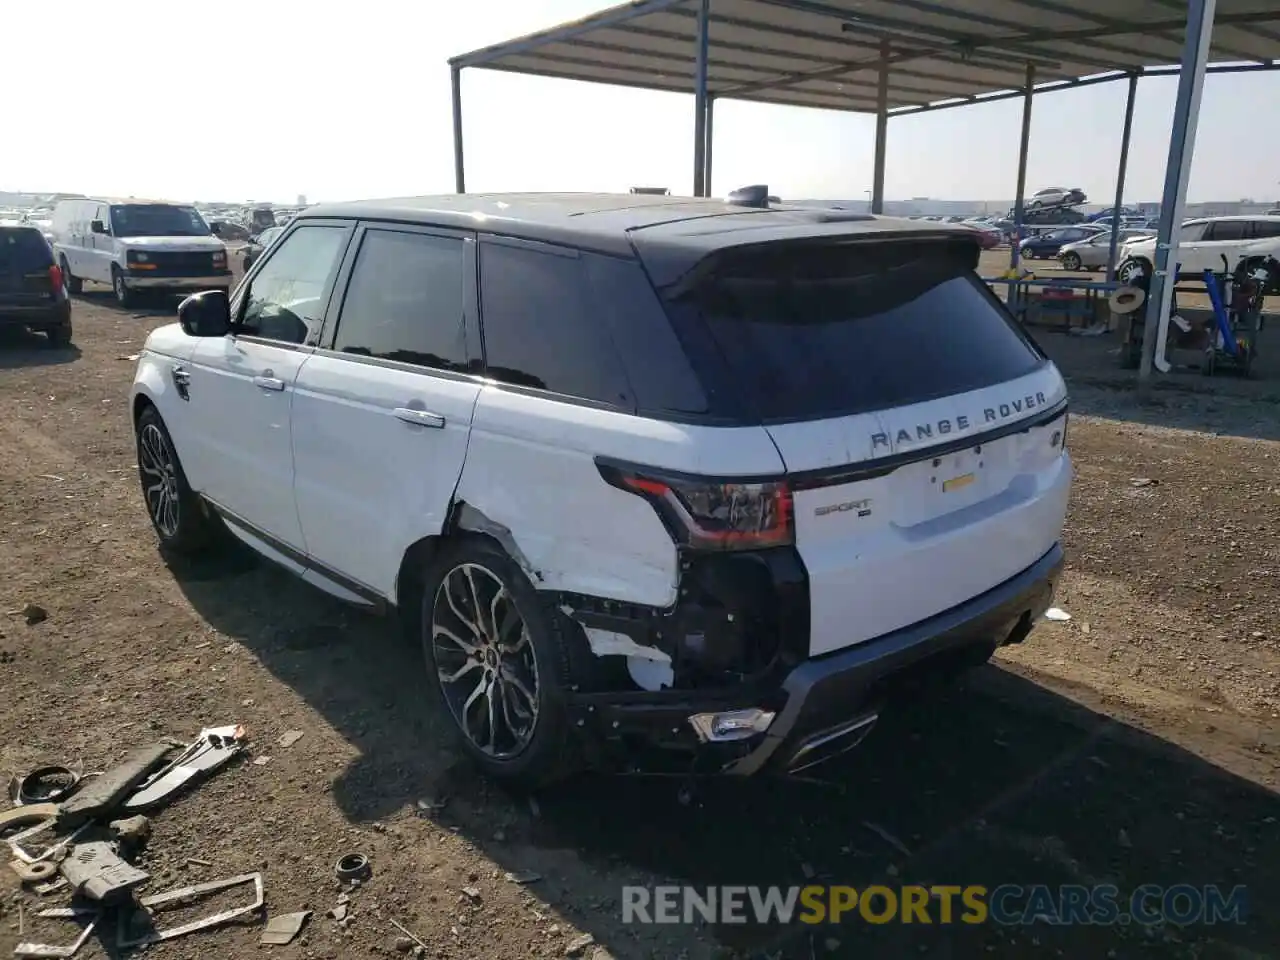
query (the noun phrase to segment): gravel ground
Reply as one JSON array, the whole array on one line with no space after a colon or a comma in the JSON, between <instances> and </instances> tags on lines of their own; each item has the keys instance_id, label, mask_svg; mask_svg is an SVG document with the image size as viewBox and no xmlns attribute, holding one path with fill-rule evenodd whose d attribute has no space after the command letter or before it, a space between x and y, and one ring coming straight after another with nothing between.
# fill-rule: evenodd
<instances>
[{"instance_id":1,"label":"gravel ground","mask_svg":"<svg viewBox=\"0 0 1280 960\"><path fill-rule=\"evenodd\" d=\"M1122 392L1079 386L1069 437L1078 475L1066 536L1070 564L1058 601L1073 619L1041 624L1027 641L954 687L886 719L862 748L803 783L679 783L663 780L582 779L531 800L502 794L474 776L451 748L443 717L426 694L417 655L388 623L359 615L239 551L213 564L172 568L160 562L138 493L126 399L135 352L166 311L121 312L96 291L76 300L76 348L52 352L36 336L0 332L0 772L60 761L102 771L133 747L166 736L189 739L204 725L245 723L252 741L248 757L159 812L143 864L156 891L260 869L270 915L315 910L301 938L288 947L259 948L260 920L193 935L148 950L149 956L350 958L413 953L396 920L424 942L420 955L440 958L810 956L1071 957L1276 957L1280 919L1260 908L1242 925L1185 928L845 926L814 931L725 926L622 926L620 888L627 883L985 883L1248 884L1251 904L1266 905L1280 896L1280 624L1280 474L1273 435L1279 407L1175 394L1140 409ZM64 942L68 928L30 918L31 896L0 898L0 955L23 937ZM349 896L345 921L325 917L340 895L332 864L348 850L367 853L375 872ZM30 626L18 612L32 603L48 617ZM112 954L93 941L77 957L93 960Z\"/></svg>"}]
</instances>

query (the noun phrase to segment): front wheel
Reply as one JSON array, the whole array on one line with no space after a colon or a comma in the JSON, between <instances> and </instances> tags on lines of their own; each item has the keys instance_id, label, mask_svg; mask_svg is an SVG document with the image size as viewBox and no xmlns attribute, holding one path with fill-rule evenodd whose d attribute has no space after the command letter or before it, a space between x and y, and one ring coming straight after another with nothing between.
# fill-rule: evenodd
<instances>
[{"instance_id":1,"label":"front wheel","mask_svg":"<svg viewBox=\"0 0 1280 960\"><path fill-rule=\"evenodd\" d=\"M1078 253L1072 251L1063 255L1061 259L1062 266L1064 270L1075 272L1081 270L1082 266L1082 262Z\"/></svg>"},{"instance_id":2,"label":"front wheel","mask_svg":"<svg viewBox=\"0 0 1280 960\"><path fill-rule=\"evenodd\" d=\"M160 541L161 549L185 555L198 553L209 545L214 528L203 503L190 487L164 422L157 410L149 404L139 416L136 426L136 441L139 476L148 515Z\"/></svg>"},{"instance_id":3,"label":"front wheel","mask_svg":"<svg viewBox=\"0 0 1280 960\"><path fill-rule=\"evenodd\" d=\"M568 625L539 596L523 572L497 544L484 539L461 539L446 547L426 574L423 586L422 642L431 683L441 695L466 754L490 777L516 787L536 787L568 774L574 765L570 758L575 744L571 737L565 701L569 675Z\"/></svg>"},{"instance_id":4,"label":"front wheel","mask_svg":"<svg viewBox=\"0 0 1280 960\"><path fill-rule=\"evenodd\" d=\"M1144 259L1137 257L1130 257L1121 263L1117 269L1116 276L1121 283L1130 286L1137 285L1145 278L1150 276L1151 270L1150 264Z\"/></svg>"},{"instance_id":5,"label":"front wheel","mask_svg":"<svg viewBox=\"0 0 1280 960\"><path fill-rule=\"evenodd\" d=\"M127 308L133 305L135 297L134 293L125 283L123 271L117 266L113 264L111 270L113 294L118 305L123 308Z\"/></svg>"}]
</instances>

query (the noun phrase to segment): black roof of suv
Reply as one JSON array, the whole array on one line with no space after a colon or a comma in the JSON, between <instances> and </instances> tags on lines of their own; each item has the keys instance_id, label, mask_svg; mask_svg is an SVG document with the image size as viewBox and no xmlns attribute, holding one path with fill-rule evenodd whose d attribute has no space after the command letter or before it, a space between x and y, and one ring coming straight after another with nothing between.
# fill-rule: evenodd
<instances>
[{"instance_id":1,"label":"black roof of suv","mask_svg":"<svg viewBox=\"0 0 1280 960\"><path fill-rule=\"evenodd\" d=\"M950 225L872 216L829 208L780 205L754 207L718 200L649 195L578 193L519 193L511 194L463 194L372 200L314 206L299 214L297 219L340 218L390 220L465 230L485 231L522 239L570 246L627 258L640 251L654 284L662 286L679 278L695 260L724 247L790 240L816 240L830 237L879 233L963 236L972 231Z\"/></svg>"}]
</instances>

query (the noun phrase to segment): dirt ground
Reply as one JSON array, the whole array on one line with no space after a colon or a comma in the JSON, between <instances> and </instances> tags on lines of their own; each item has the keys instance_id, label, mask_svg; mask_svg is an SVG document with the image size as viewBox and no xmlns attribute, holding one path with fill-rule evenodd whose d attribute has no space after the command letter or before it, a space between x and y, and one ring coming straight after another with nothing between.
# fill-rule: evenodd
<instances>
[{"instance_id":1,"label":"dirt ground","mask_svg":"<svg viewBox=\"0 0 1280 960\"><path fill-rule=\"evenodd\" d=\"M1077 385L1068 440L1078 472L1066 535L1069 565L1058 603L1073 619L1040 624L1028 640L954 687L887 718L860 749L799 783L584 778L533 799L507 796L476 778L454 750L417 658L390 623L362 616L240 551L206 566L171 568L159 559L138 491L126 397L136 355L148 330L171 317L172 306L124 313L93 289L75 302L75 348L54 352L38 336L0 332L0 773L58 761L100 772L133 748L164 736L189 739L203 726L243 722L253 742L248 756L158 813L143 865L157 890L261 870L270 915L315 910L302 936L289 947L259 947L260 921L196 934L148 950L158 958L359 958L413 953L394 920L423 941L422 956L463 960L566 956L683 958L738 957L1113 957L1251 958L1280 956L1280 798L1280 443L1255 438L1274 435L1280 406L1196 395L1165 395L1141 408L1125 392ZM1246 885L1252 910L1241 925L1172 927L845 925L820 929L621 924L621 887L662 882L700 884L1036 883ZM67 942L71 925L31 918L33 899L1 868L0 956L22 938ZM340 895L332 865L349 850L371 857L373 877L351 893L344 922L325 917ZM110 930L76 956L89 960L109 956ZM48 618L30 626L18 612L28 603L44 607Z\"/></svg>"}]
</instances>

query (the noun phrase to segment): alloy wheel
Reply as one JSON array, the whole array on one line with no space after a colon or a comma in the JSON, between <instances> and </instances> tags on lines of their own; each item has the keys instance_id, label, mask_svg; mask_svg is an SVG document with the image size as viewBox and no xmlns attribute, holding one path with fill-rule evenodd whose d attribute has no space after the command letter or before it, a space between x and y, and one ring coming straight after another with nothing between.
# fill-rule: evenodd
<instances>
[{"instance_id":1,"label":"alloy wheel","mask_svg":"<svg viewBox=\"0 0 1280 960\"><path fill-rule=\"evenodd\" d=\"M481 564L463 563L452 568L442 579L432 605L431 641L437 675L448 707L464 736L477 748L494 759L509 760L520 754L533 738L538 718L539 676L529 629L500 577Z\"/></svg>"},{"instance_id":2,"label":"alloy wheel","mask_svg":"<svg viewBox=\"0 0 1280 960\"><path fill-rule=\"evenodd\" d=\"M122 304L126 301L127 293L124 283L122 274L116 272L113 278L113 289L117 302Z\"/></svg>"},{"instance_id":3,"label":"alloy wheel","mask_svg":"<svg viewBox=\"0 0 1280 960\"><path fill-rule=\"evenodd\" d=\"M139 466L143 481L144 495L150 516L157 528L165 538L173 538L178 533L180 509L176 462L168 442L158 427L153 423L147 423L142 427L139 437Z\"/></svg>"}]
</instances>

